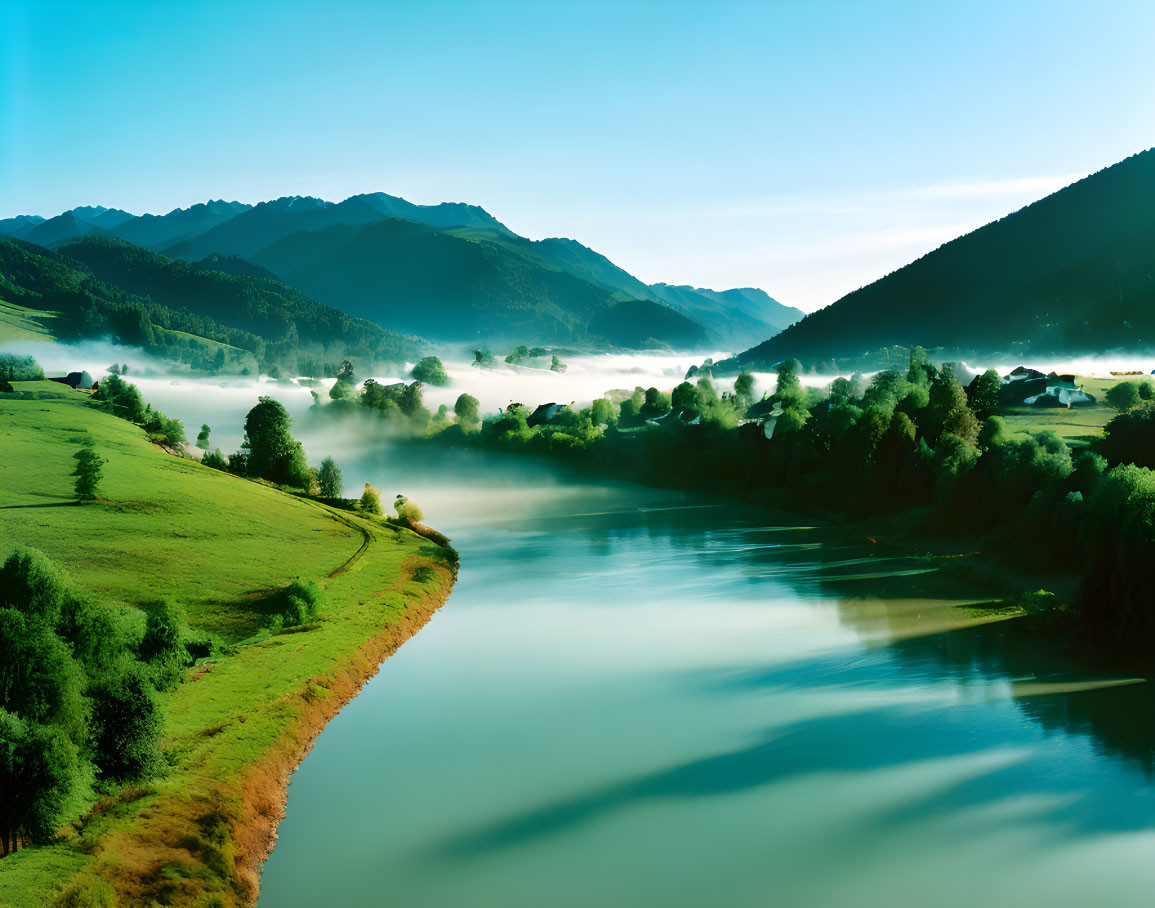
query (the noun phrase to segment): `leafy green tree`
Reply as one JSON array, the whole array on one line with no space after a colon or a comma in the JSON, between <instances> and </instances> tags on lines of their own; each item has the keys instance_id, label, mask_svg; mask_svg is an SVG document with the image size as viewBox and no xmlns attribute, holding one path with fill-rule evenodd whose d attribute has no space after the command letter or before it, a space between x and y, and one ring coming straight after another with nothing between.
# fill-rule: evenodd
<instances>
[{"instance_id":1,"label":"leafy green tree","mask_svg":"<svg viewBox=\"0 0 1155 908\"><path fill-rule=\"evenodd\" d=\"M379 490L372 486L366 481L364 489L359 501L359 505L360 509L370 514L381 516L382 510Z\"/></svg>"},{"instance_id":2,"label":"leafy green tree","mask_svg":"<svg viewBox=\"0 0 1155 908\"><path fill-rule=\"evenodd\" d=\"M614 412L612 402L605 397L594 399L591 406L591 420L594 425L599 426L607 425L613 420Z\"/></svg>"},{"instance_id":3,"label":"leafy green tree","mask_svg":"<svg viewBox=\"0 0 1155 908\"><path fill-rule=\"evenodd\" d=\"M0 379L7 381L36 381L45 379L43 369L33 356L29 355L23 356L11 353L0 353Z\"/></svg>"},{"instance_id":4,"label":"leafy green tree","mask_svg":"<svg viewBox=\"0 0 1155 908\"><path fill-rule=\"evenodd\" d=\"M442 361L436 356L429 356L420 360L413 368L411 373L413 378L419 382L436 386L446 386L450 384L450 380L444 368Z\"/></svg>"},{"instance_id":5,"label":"leafy green tree","mask_svg":"<svg viewBox=\"0 0 1155 908\"><path fill-rule=\"evenodd\" d=\"M1131 463L1141 467L1155 468L1155 403L1144 402L1138 405L1122 411L1105 426L1103 438L1096 443L1095 450L1112 465Z\"/></svg>"},{"instance_id":6,"label":"leafy green tree","mask_svg":"<svg viewBox=\"0 0 1155 908\"><path fill-rule=\"evenodd\" d=\"M103 465L106 461L98 455L92 445L87 445L73 455L77 462L72 474L75 478L74 487L75 495L79 501L93 501L98 497L99 487L103 477Z\"/></svg>"},{"instance_id":7,"label":"leafy green tree","mask_svg":"<svg viewBox=\"0 0 1155 908\"><path fill-rule=\"evenodd\" d=\"M192 662L186 644L189 633L187 622L183 609L175 603L164 601L149 611L146 620L146 628L139 649L140 658L149 665L154 682L158 689L165 690L170 688L182 678L186 669Z\"/></svg>"},{"instance_id":8,"label":"leafy green tree","mask_svg":"<svg viewBox=\"0 0 1155 908\"><path fill-rule=\"evenodd\" d=\"M100 382L93 394L93 399L102 402L113 415L139 425L143 423L146 417L146 409L138 388L115 375L110 375Z\"/></svg>"},{"instance_id":9,"label":"leafy green tree","mask_svg":"<svg viewBox=\"0 0 1155 908\"><path fill-rule=\"evenodd\" d=\"M119 672L111 672L99 678L89 690L93 706L91 741L94 752L94 761L101 777L120 782L148 779L160 775L165 765L157 742L164 730L164 714L150 675L139 663L129 663Z\"/></svg>"},{"instance_id":10,"label":"leafy green tree","mask_svg":"<svg viewBox=\"0 0 1155 908\"><path fill-rule=\"evenodd\" d=\"M244 459L244 472L248 475L299 488L309 488L308 467L301 444L290 435L292 420L284 406L273 398L261 396L257 405L247 415L245 425L245 439L241 449ZM230 472L233 466L230 460Z\"/></svg>"},{"instance_id":11,"label":"leafy green tree","mask_svg":"<svg viewBox=\"0 0 1155 908\"><path fill-rule=\"evenodd\" d=\"M405 416L412 418L423 413L428 417L428 411L424 408L421 382L415 381L405 386L401 393L398 405Z\"/></svg>"},{"instance_id":12,"label":"leafy green tree","mask_svg":"<svg viewBox=\"0 0 1155 908\"><path fill-rule=\"evenodd\" d=\"M327 456L322 461L317 476L321 496L328 498L337 498L341 497L343 490L342 474L340 468L331 456Z\"/></svg>"},{"instance_id":13,"label":"leafy green tree","mask_svg":"<svg viewBox=\"0 0 1155 908\"><path fill-rule=\"evenodd\" d=\"M999 405L999 397L1002 383L997 371L990 369L973 379L966 389L969 406L977 419L981 421L988 419L996 413Z\"/></svg>"},{"instance_id":14,"label":"leafy green tree","mask_svg":"<svg viewBox=\"0 0 1155 908\"><path fill-rule=\"evenodd\" d=\"M1123 381L1115 385L1106 392L1105 399L1110 406L1121 413L1139 405L1142 399L1139 392L1139 387L1135 382Z\"/></svg>"},{"instance_id":15,"label":"leafy green tree","mask_svg":"<svg viewBox=\"0 0 1155 908\"><path fill-rule=\"evenodd\" d=\"M564 373L568 367L556 354L553 354L551 363L550 370L556 373Z\"/></svg>"},{"instance_id":16,"label":"leafy green tree","mask_svg":"<svg viewBox=\"0 0 1155 908\"><path fill-rule=\"evenodd\" d=\"M753 404L754 400L754 394L755 380L753 375L749 373L742 373L735 379L734 394L738 406L743 412Z\"/></svg>"},{"instance_id":17,"label":"leafy green tree","mask_svg":"<svg viewBox=\"0 0 1155 908\"><path fill-rule=\"evenodd\" d=\"M474 350L474 361L471 366L482 368L490 368L496 366L496 361L492 354L487 350L479 350Z\"/></svg>"},{"instance_id":18,"label":"leafy green tree","mask_svg":"<svg viewBox=\"0 0 1155 908\"><path fill-rule=\"evenodd\" d=\"M520 345L504 358L507 364L520 364L529 358L529 351L528 347L524 345Z\"/></svg>"},{"instance_id":19,"label":"leafy green tree","mask_svg":"<svg viewBox=\"0 0 1155 908\"><path fill-rule=\"evenodd\" d=\"M458 424L468 430L476 429L480 424L480 405L478 399L467 393L462 393L454 404L454 411Z\"/></svg>"},{"instance_id":20,"label":"leafy green tree","mask_svg":"<svg viewBox=\"0 0 1155 908\"><path fill-rule=\"evenodd\" d=\"M796 360L788 360L779 364L777 370L777 380L773 400L780 404L784 409L798 409L805 408L807 396L798 376L800 365Z\"/></svg>"},{"instance_id":21,"label":"leafy green tree","mask_svg":"<svg viewBox=\"0 0 1155 908\"><path fill-rule=\"evenodd\" d=\"M688 382L683 382L675 387L671 395L671 406L676 411L682 412L699 413L701 405L701 396L698 388Z\"/></svg>"},{"instance_id":22,"label":"leafy green tree","mask_svg":"<svg viewBox=\"0 0 1155 908\"><path fill-rule=\"evenodd\" d=\"M206 451L201 461L204 466L225 472L229 471L229 465L228 461L222 454L218 447L214 451Z\"/></svg>"},{"instance_id":23,"label":"leafy green tree","mask_svg":"<svg viewBox=\"0 0 1155 908\"><path fill-rule=\"evenodd\" d=\"M200 431L196 439L196 446L206 450L207 452L210 441L211 428L206 424L202 424Z\"/></svg>"},{"instance_id":24,"label":"leafy green tree","mask_svg":"<svg viewBox=\"0 0 1155 908\"><path fill-rule=\"evenodd\" d=\"M0 853L6 855L17 849L20 839L41 845L50 842L66 819L76 813L89 791L89 779L77 745L60 728L37 724L0 707Z\"/></svg>"},{"instance_id":25,"label":"leafy green tree","mask_svg":"<svg viewBox=\"0 0 1155 908\"><path fill-rule=\"evenodd\" d=\"M58 726L75 742L82 742L87 721L88 705L83 695L84 675L63 641L55 635L49 626L10 607L0 607L0 707L33 722Z\"/></svg>"},{"instance_id":26,"label":"leafy green tree","mask_svg":"<svg viewBox=\"0 0 1155 908\"><path fill-rule=\"evenodd\" d=\"M977 441L978 446L982 451L1004 442L1007 438L1006 423L1002 417L994 415L984 420L980 429Z\"/></svg>"}]
</instances>

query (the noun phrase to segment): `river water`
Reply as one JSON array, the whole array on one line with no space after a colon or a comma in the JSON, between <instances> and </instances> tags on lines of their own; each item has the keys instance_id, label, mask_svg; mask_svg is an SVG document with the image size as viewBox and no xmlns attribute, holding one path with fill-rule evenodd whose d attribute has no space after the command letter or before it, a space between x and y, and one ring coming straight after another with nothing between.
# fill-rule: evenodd
<instances>
[{"instance_id":1,"label":"river water","mask_svg":"<svg viewBox=\"0 0 1155 908\"><path fill-rule=\"evenodd\" d=\"M1150 683L1083 667L1024 634L1013 621L986 623L955 606L975 595L921 563L881 551L872 541L726 501L562 479L513 461L495 470L439 464L417 478L377 452L346 469L347 478L372 479L390 500L396 475L461 552L461 577L447 604L324 731L290 785L287 815L262 880L261 908L336 906L868 906L1152 906L1155 889L1155 706Z\"/></svg>"}]
</instances>

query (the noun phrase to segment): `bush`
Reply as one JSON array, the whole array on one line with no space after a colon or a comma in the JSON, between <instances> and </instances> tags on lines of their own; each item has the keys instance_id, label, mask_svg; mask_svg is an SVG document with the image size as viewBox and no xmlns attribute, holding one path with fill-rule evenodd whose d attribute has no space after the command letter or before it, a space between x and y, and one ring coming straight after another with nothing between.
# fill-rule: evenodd
<instances>
[{"instance_id":1,"label":"bush","mask_svg":"<svg viewBox=\"0 0 1155 908\"><path fill-rule=\"evenodd\" d=\"M153 679L158 689L165 690L177 683L183 676L185 670L192 662L185 643L189 633L186 619L182 608L174 603L163 602L150 611L146 620L146 629L139 648L140 658L149 664Z\"/></svg>"},{"instance_id":2,"label":"bush","mask_svg":"<svg viewBox=\"0 0 1155 908\"><path fill-rule=\"evenodd\" d=\"M379 490L372 486L366 481L364 490L360 498L359 503L360 509L370 514L381 516L382 510Z\"/></svg>"},{"instance_id":3,"label":"bush","mask_svg":"<svg viewBox=\"0 0 1155 908\"><path fill-rule=\"evenodd\" d=\"M395 500L394 505L396 511L399 519L406 520L413 522L420 522L423 518L423 513L421 509L416 503L402 495L398 494Z\"/></svg>"},{"instance_id":4,"label":"bush","mask_svg":"<svg viewBox=\"0 0 1155 908\"><path fill-rule=\"evenodd\" d=\"M0 378L7 382L14 381L36 381L44 379L44 373L42 368L32 355L22 356L11 353L0 353Z\"/></svg>"},{"instance_id":5,"label":"bush","mask_svg":"<svg viewBox=\"0 0 1155 908\"><path fill-rule=\"evenodd\" d=\"M1105 397L1106 403L1119 412L1124 412L1138 405L1142 399L1139 386L1136 382L1124 381L1115 385L1107 391Z\"/></svg>"},{"instance_id":6,"label":"bush","mask_svg":"<svg viewBox=\"0 0 1155 908\"><path fill-rule=\"evenodd\" d=\"M324 600L324 594L320 587L312 581L302 581L298 579L291 583L274 597L274 612L266 626L276 629L300 626L316 620L319 609Z\"/></svg>"},{"instance_id":7,"label":"bush","mask_svg":"<svg viewBox=\"0 0 1155 908\"><path fill-rule=\"evenodd\" d=\"M413 368L411 374L414 379L420 382L437 386L446 386L450 384L450 380L444 368L442 361L436 356L431 356L421 359Z\"/></svg>"},{"instance_id":8,"label":"bush","mask_svg":"<svg viewBox=\"0 0 1155 908\"><path fill-rule=\"evenodd\" d=\"M106 674L90 687L89 694L93 704L91 740L95 751L94 762L103 778L120 782L152 778L160 774L164 763L157 742L163 730L164 720L163 713L149 672L138 663L130 663L123 672Z\"/></svg>"}]
</instances>

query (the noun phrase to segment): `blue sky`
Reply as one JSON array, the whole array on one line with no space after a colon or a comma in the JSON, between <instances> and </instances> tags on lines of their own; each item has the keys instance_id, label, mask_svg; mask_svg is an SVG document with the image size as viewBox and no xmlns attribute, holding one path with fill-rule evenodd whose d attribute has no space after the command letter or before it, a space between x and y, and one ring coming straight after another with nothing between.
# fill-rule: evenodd
<instances>
[{"instance_id":1,"label":"blue sky","mask_svg":"<svg viewBox=\"0 0 1155 908\"><path fill-rule=\"evenodd\" d=\"M456 2L68 2L0 0L0 215L51 214L82 203L158 212L215 197L256 201L292 193L335 199L378 189L420 202L465 201L481 204L520 234L574 236L646 280L713 286L760 286L784 302L815 309L950 238L1155 143L1155 5L1147 3L975 2L550 3Z\"/></svg>"}]
</instances>

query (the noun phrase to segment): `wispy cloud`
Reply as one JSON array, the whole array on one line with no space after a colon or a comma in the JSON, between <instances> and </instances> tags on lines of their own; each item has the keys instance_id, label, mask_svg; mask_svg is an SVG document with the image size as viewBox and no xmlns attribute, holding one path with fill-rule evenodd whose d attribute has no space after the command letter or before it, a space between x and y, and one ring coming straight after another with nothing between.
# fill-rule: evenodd
<instances>
[{"instance_id":1,"label":"wispy cloud","mask_svg":"<svg viewBox=\"0 0 1155 908\"><path fill-rule=\"evenodd\" d=\"M1041 197L1052 193L1086 176L1086 174L1064 174L1049 176L1040 176L980 181L969 181L935 184L911 190L906 195L911 198L924 199L989 198L1029 195Z\"/></svg>"}]
</instances>

